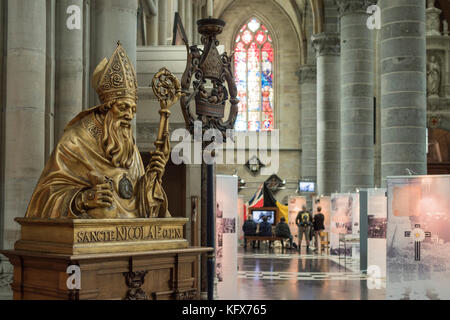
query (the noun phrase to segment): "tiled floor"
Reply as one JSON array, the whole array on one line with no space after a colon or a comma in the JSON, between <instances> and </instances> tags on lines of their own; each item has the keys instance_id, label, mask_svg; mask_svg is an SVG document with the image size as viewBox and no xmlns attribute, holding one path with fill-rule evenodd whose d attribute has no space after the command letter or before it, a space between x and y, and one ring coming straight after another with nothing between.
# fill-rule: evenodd
<instances>
[{"instance_id":1,"label":"tiled floor","mask_svg":"<svg viewBox=\"0 0 450 320\"><path fill-rule=\"evenodd\" d=\"M367 276L359 272L359 260L348 258L345 264L343 258L339 261L338 257L333 257L326 255L306 254L303 247L301 256L297 251L281 250L281 248L269 249L262 245L261 249L245 249L240 247L238 253L238 299L263 300L330 300L357 300L361 299L380 300L385 299L385 289L368 289L368 281Z\"/></svg>"}]
</instances>

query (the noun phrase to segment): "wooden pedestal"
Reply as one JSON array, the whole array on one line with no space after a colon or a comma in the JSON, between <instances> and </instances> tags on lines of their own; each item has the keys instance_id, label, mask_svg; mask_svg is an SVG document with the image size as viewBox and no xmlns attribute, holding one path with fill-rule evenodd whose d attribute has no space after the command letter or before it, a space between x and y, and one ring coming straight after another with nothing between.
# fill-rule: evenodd
<instances>
[{"instance_id":1,"label":"wooden pedestal","mask_svg":"<svg viewBox=\"0 0 450 320\"><path fill-rule=\"evenodd\" d=\"M70 255L14 250L4 250L0 252L9 258L14 267L14 278L12 287L15 300L50 299L68 300L101 299L121 299L138 300L149 299L153 300L168 299L200 299L199 278L199 265L201 254L212 251L212 248L191 247L184 249L144 251L143 252ZM69 289L67 284L68 276L67 270L70 265L79 266L81 289Z\"/></svg>"}]
</instances>

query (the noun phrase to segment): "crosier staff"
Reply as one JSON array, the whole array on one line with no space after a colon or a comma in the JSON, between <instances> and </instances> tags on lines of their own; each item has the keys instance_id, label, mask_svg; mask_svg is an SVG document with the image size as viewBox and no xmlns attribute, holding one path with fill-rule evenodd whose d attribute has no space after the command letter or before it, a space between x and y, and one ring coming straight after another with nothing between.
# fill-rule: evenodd
<instances>
[{"instance_id":1,"label":"crosier staff","mask_svg":"<svg viewBox=\"0 0 450 320\"><path fill-rule=\"evenodd\" d=\"M167 210L167 200L162 185L162 177L164 173L166 164L170 155L169 130L169 118L171 113L169 109L172 106L178 101L182 94L180 82L170 71L163 67L154 77L152 81L152 89L160 104L160 108L159 112L160 116L160 123L156 140L154 144L156 148L151 154L150 162L146 169L147 184L151 190L152 199L158 199L162 207L166 208L166 216L170 216Z\"/></svg>"}]
</instances>

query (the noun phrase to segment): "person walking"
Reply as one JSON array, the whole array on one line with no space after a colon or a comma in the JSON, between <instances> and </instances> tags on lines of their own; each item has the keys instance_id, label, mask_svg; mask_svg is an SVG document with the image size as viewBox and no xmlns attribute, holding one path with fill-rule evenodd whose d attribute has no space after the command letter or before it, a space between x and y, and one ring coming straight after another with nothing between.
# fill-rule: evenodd
<instances>
[{"instance_id":1,"label":"person walking","mask_svg":"<svg viewBox=\"0 0 450 320\"><path fill-rule=\"evenodd\" d=\"M315 250L313 251L321 255L321 237L320 235L323 230L325 230L324 223L324 216L322 212L321 213L322 208L320 206L318 207L317 208L317 213L314 215L313 220L314 235L316 243Z\"/></svg>"},{"instance_id":2,"label":"person walking","mask_svg":"<svg viewBox=\"0 0 450 320\"><path fill-rule=\"evenodd\" d=\"M303 205L301 210L298 214L296 218L296 224L298 228L298 240L299 242L298 249L301 254L301 246L303 235L305 235L305 239L307 244L307 247L306 252L309 253L310 239L310 235L312 223L313 218L312 217L311 213L307 210L306 205Z\"/></svg>"}]
</instances>

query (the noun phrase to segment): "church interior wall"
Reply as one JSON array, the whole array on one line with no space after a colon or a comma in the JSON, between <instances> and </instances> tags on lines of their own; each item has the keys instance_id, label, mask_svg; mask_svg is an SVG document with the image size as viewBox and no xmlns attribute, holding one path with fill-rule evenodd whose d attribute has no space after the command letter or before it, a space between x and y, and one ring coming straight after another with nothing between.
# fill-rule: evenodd
<instances>
[{"instance_id":1,"label":"church interior wall","mask_svg":"<svg viewBox=\"0 0 450 320\"><path fill-rule=\"evenodd\" d=\"M0 89L2 93L0 97L0 248L11 247L18 236L18 227L13 219L24 214L33 188L58 138L62 123L55 123L61 118L58 112L63 112L56 97L72 87L57 87L62 75L58 73L58 58L65 54L60 45L63 31L60 26L64 12L56 10L59 0L0 0ZM91 75L102 57L109 57L120 38L136 68L138 80L138 109L134 124L136 141L140 152L147 153L153 149L159 122L159 104L150 86L153 75L164 65L180 80L186 65L186 46L171 46L174 12L179 11L191 44L198 44L200 40L194 18L207 17L211 0L75 0L82 6L83 18L80 44L76 44L82 58L76 69L81 78L77 82L81 86L79 111L98 104L97 94L91 85ZM217 174L236 174L247 183L240 193L247 202L260 185L274 172L287 183L285 188L274 194L278 201L285 202L288 196L296 193L298 181L301 177L301 116L302 94L296 73L303 64L316 65L316 57L310 41L315 29L330 33L339 33L339 13L333 0L323 0L323 9L322 26L314 26L311 4L317 2L306 0L219 0L214 2L214 16L227 22L224 31L218 38L225 52L231 53L235 37L240 26L253 16L260 18L268 27L274 39L276 53L275 64L275 128L280 130L279 170L266 175L250 173L244 164L217 165ZM428 117L440 118L435 127L450 131L450 35L427 36L427 56L436 55L442 72L438 99L428 99ZM382 180L381 127L381 32L373 29L375 46L374 77L375 116L376 122L374 160L374 183L380 188ZM185 186L184 203L186 218L191 216L191 196L199 197L197 218L201 220L201 169L199 164L189 164L180 180ZM170 131L185 127L184 120L179 102L171 108ZM37 54L27 59L17 59L16 52L27 42L29 51L36 49ZM151 14L150 9L141 4L150 2L160 9L164 6L165 16ZM34 40L17 33L22 29L33 34L41 43L36 46ZM189 241L193 231L189 222L185 229ZM250 151L245 149L246 161L250 156ZM197 234L201 234L201 224L199 220ZM308 11L297 12L293 3L301 10ZM172 147L178 142L172 140Z\"/></svg>"},{"instance_id":2,"label":"church interior wall","mask_svg":"<svg viewBox=\"0 0 450 320\"><path fill-rule=\"evenodd\" d=\"M382 182L381 175L381 75L381 71L380 54L381 44L379 40L380 38L380 33L378 30L374 30L375 34L373 38L375 42L374 49L375 50L374 55L375 60L374 67L374 74L375 78L374 85L375 109L375 129L374 166L374 183L376 187L380 187Z\"/></svg>"},{"instance_id":3,"label":"church interior wall","mask_svg":"<svg viewBox=\"0 0 450 320\"><path fill-rule=\"evenodd\" d=\"M300 95L298 81L296 74L301 62L300 45L296 29L290 17L275 1L266 1L258 0L250 3L237 1L230 4L219 17L227 23L223 33L218 37L221 44L225 45L225 52L231 52L237 30L249 19L254 16L258 17L262 22L266 24L274 39L275 45L275 75L274 79L275 87L275 129L279 129L280 139L280 168L277 174L283 179L295 181L300 179ZM237 166L218 165L217 172L221 174L232 174L237 168L237 174L246 180L249 186L254 184L254 188L245 189L239 193L244 196L245 201L249 200L260 184L269 177L263 176L254 177L248 173L246 168L239 163ZM277 197L284 197L283 192L277 193ZM295 193L295 189L291 191Z\"/></svg>"}]
</instances>

